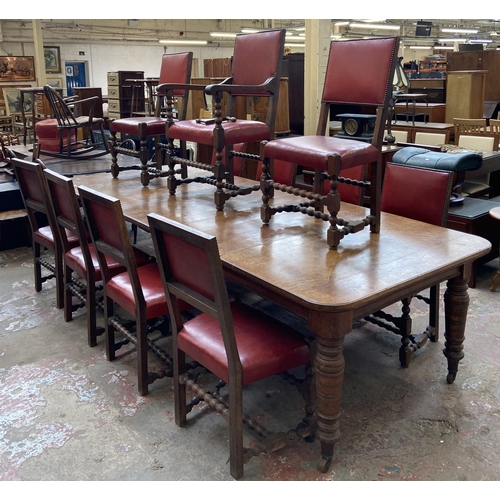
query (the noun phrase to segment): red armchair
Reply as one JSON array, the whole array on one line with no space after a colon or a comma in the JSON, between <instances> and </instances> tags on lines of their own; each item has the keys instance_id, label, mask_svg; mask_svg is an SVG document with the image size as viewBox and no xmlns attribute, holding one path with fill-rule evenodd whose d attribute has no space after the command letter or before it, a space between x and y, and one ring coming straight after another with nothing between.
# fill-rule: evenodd
<instances>
[{"instance_id":1,"label":"red armchair","mask_svg":"<svg viewBox=\"0 0 500 500\"><path fill-rule=\"evenodd\" d=\"M110 121L109 127L110 133L110 149L112 157L111 174L116 178L122 170L141 169L141 184L146 187L152 179L166 174L162 170L164 144L161 143L161 136L165 134L166 118L161 116L162 102L165 98L165 93L158 89L154 117L129 117ZM162 57L159 80L159 85L169 83L174 85L172 89L172 96L181 99L181 106L178 112L178 120L184 120L186 115L189 95L189 88L177 89L174 84L188 84L191 78L192 58L192 52L165 54ZM141 164L123 167L118 166L118 153L138 158ZM135 142L130 139L118 141L117 133L138 137L140 141L140 149L136 149ZM154 162L150 158L147 140L150 136L154 138ZM185 154L185 143L181 142L181 154Z\"/></svg>"},{"instance_id":2,"label":"red armchair","mask_svg":"<svg viewBox=\"0 0 500 500\"><path fill-rule=\"evenodd\" d=\"M300 212L328 222L327 241L331 249L336 249L344 235L357 232L369 225L372 232L380 232L380 208L382 161L381 150L392 90L392 83L399 45L399 37L353 40L341 42L331 41L319 118L316 135L293 137L261 142L261 158L263 162L263 174L261 178L262 204L261 217L264 224L268 224L275 213L282 212ZM360 221L346 221L338 217L341 206L341 199L337 187L342 171L356 166L370 164L370 181L364 184L370 187L370 215ZM376 120L370 141L325 136L331 104L368 106L376 108ZM330 177L330 191L326 196L320 191L314 194L277 184L273 181L274 172L272 163L276 160L293 162L311 170L317 170ZM308 201L274 208L269 203L275 187L285 192L308 199Z\"/></svg>"},{"instance_id":3,"label":"red armchair","mask_svg":"<svg viewBox=\"0 0 500 500\"><path fill-rule=\"evenodd\" d=\"M222 210L225 202L231 197L248 194L259 190L259 184L247 189L234 186L233 157L259 159L257 155L235 151L232 146L239 143L247 144L273 139L282 67L285 30L279 29L250 34L240 34L236 36L232 66L231 76L221 83L202 87L205 93L212 96L215 110L213 119L174 121L167 107L167 125L166 129L167 145L166 162L169 166L168 185L170 194L175 194L177 186L183 183L198 182L209 183L216 187L214 199L217 210ZM174 155L173 140L188 141L215 147L216 160L213 165L203 164ZM235 100L240 96L255 98L269 98L265 122L238 119L234 118ZM209 172L213 175L187 178L187 166L192 166ZM224 92L228 97L226 117L222 116L221 103ZM171 91L173 85L159 85L158 91Z\"/></svg>"}]
</instances>

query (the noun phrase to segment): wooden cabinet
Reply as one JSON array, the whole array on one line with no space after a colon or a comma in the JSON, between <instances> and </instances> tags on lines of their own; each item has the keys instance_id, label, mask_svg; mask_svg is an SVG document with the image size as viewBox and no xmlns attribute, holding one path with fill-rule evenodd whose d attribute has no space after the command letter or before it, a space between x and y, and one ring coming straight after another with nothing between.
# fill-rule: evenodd
<instances>
[{"instance_id":1,"label":"wooden cabinet","mask_svg":"<svg viewBox=\"0 0 500 500\"><path fill-rule=\"evenodd\" d=\"M448 71L447 76L446 103L446 123L453 123L453 118L483 118L485 95L485 82L487 71L479 70L473 70L469 71Z\"/></svg>"},{"instance_id":2,"label":"wooden cabinet","mask_svg":"<svg viewBox=\"0 0 500 500\"><path fill-rule=\"evenodd\" d=\"M276 115L275 126L275 135L278 136L290 134L289 106L288 87L289 79L286 77L281 77L280 86ZM262 98L253 98L249 99L250 103L250 116L252 120L265 122L267 114L268 104L269 99L266 97Z\"/></svg>"},{"instance_id":3,"label":"wooden cabinet","mask_svg":"<svg viewBox=\"0 0 500 500\"><path fill-rule=\"evenodd\" d=\"M73 94L76 100L81 100L96 96L97 98L94 103L94 118L103 118L103 111L102 92L101 88L93 87L73 87ZM91 100L83 103L75 105L75 112L76 116L88 116L92 104Z\"/></svg>"},{"instance_id":4,"label":"wooden cabinet","mask_svg":"<svg viewBox=\"0 0 500 500\"><path fill-rule=\"evenodd\" d=\"M108 72L107 76L108 92L108 107L109 119L123 118L132 116L134 111L144 114L145 110L145 99L144 82L134 82L130 80L144 80L144 71L116 71L114 72Z\"/></svg>"},{"instance_id":5,"label":"wooden cabinet","mask_svg":"<svg viewBox=\"0 0 500 500\"><path fill-rule=\"evenodd\" d=\"M448 55L448 71L478 70L488 71L485 80L485 101L500 101L500 51L496 50L483 50L481 51L459 52L453 52Z\"/></svg>"}]
</instances>

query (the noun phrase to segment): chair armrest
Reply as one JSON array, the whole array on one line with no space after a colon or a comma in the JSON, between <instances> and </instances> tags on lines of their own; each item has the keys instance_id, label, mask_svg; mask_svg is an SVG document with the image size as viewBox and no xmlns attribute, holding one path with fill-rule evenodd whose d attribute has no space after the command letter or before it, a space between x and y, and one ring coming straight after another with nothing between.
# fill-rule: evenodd
<instances>
[{"instance_id":1,"label":"chair armrest","mask_svg":"<svg viewBox=\"0 0 500 500\"><path fill-rule=\"evenodd\" d=\"M73 103L76 104L83 102L89 101L92 100L94 101L98 99L98 96L93 96L79 100L73 100Z\"/></svg>"},{"instance_id":2,"label":"chair armrest","mask_svg":"<svg viewBox=\"0 0 500 500\"><path fill-rule=\"evenodd\" d=\"M206 86L205 85L195 84L172 83L164 83L157 86L156 89L157 93L165 93L169 90L204 90Z\"/></svg>"},{"instance_id":3,"label":"chair armrest","mask_svg":"<svg viewBox=\"0 0 500 500\"><path fill-rule=\"evenodd\" d=\"M205 89L205 93L208 94L214 95L218 93L226 92L232 94L244 95L265 94L273 93L273 87L277 77L271 77L263 83L264 84L247 86L248 85L235 85L230 83L226 83L229 79L217 84L208 85Z\"/></svg>"}]
</instances>

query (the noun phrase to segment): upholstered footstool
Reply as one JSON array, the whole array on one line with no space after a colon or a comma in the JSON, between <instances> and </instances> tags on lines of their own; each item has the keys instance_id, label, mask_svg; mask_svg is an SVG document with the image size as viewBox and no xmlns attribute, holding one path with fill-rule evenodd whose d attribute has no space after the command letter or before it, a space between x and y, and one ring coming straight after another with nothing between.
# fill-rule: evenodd
<instances>
[{"instance_id":1,"label":"upholstered footstool","mask_svg":"<svg viewBox=\"0 0 500 500\"><path fill-rule=\"evenodd\" d=\"M60 152L60 136L61 132L57 127L58 123L57 119L47 119L35 123L35 129L38 143L41 151L47 151ZM64 130L63 137L63 145L66 146L68 141L67 132ZM76 135L74 129L71 133L71 141L76 143Z\"/></svg>"},{"instance_id":2,"label":"upholstered footstool","mask_svg":"<svg viewBox=\"0 0 500 500\"><path fill-rule=\"evenodd\" d=\"M470 170L478 170L482 165L482 158L479 154L473 153L457 153L435 152L424 148L414 147L405 147L395 153L391 161L394 163L454 172L454 180L450 202L452 204L461 203L464 198L458 191L465 179L466 172Z\"/></svg>"}]
</instances>

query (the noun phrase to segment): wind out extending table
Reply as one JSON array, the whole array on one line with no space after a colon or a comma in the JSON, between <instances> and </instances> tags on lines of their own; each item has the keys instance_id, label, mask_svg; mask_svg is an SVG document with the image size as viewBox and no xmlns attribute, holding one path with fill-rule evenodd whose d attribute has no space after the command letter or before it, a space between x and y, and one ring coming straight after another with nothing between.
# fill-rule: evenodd
<instances>
[{"instance_id":1,"label":"wind out extending table","mask_svg":"<svg viewBox=\"0 0 500 500\"><path fill-rule=\"evenodd\" d=\"M350 332L354 321L440 282L448 281L444 297L445 317L445 344L444 353L448 363L447 383L454 381L463 352L466 317L469 299L467 285L473 261L490 251L490 243L480 237L383 213L379 235L365 230L345 238L337 250L330 250L325 239L327 225L322 221L299 214L288 213L275 216L269 225L263 225L260 216L260 200L258 195L228 200L223 211L216 211L213 206L213 188L209 185L197 183L180 185L175 196L169 196L166 179L158 178L147 187L138 187L136 173L128 171L115 179L106 174L97 174L75 177L75 185L84 185L120 199L125 216L131 222L148 231L147 213L155 212L217 237L224 270L227 278L245 286L307 320L309 328L317 335L318 345L315 362L317 395L318 438L321 444L320 470L326 471L331 463L335 444L341 439L339 428L344 367L343 346L344 337ZM362 218L368 209L343 203L339 215L350 220ZM276 191L276 201L281 204L292 196ZM248 179L238 178L239 185L252 184Z\"/></svg>"}]
</instances>

